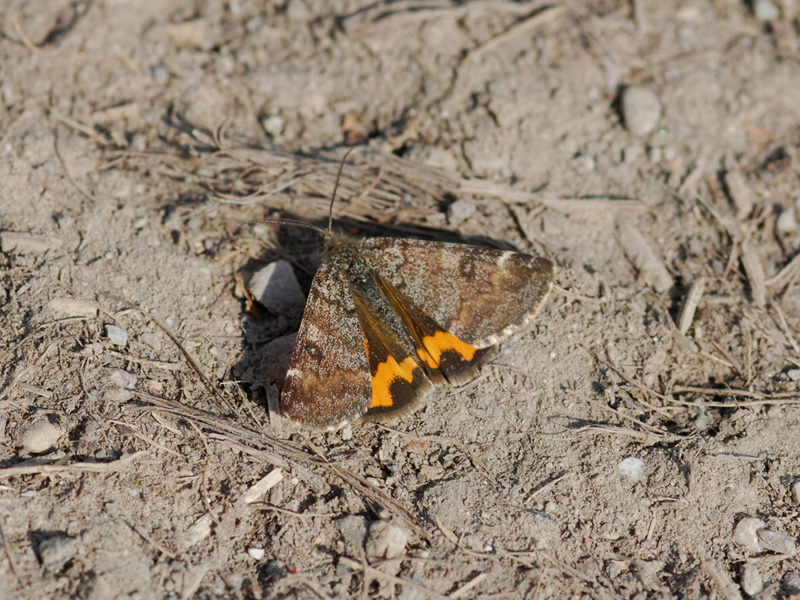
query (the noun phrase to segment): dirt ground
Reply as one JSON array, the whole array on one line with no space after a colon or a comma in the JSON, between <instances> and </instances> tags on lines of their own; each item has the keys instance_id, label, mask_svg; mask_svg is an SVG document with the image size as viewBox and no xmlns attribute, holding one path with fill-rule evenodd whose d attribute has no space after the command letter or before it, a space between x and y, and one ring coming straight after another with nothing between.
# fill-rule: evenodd
<instances>
[{"instance_id":1,"label":"dirt ground","mask_svg":"<svg viewBox=\"0 0 800 600\"><path fill-rule=\"evenodd\" d=\"M5 0L0 15L0 598L726 598L800 596L800 560L794 552L800 529L800 155L800 5L794 0L725 1L461 2L99 0ZM275 407L301 311L249 307L242 288L255 270L279 258L290 261L305 294L318 261L318 238L306 228L252 222L272 217L308 219L322 226L341 156L352 145L335 210L335 226L357 235L385 234L486 243L547 256L557 264L556 287L536 321L504 342L474 384L435 391L415 413L386 424L354 424L326 434L306 430L278 416Z\"/></svg>"}]
</instances>

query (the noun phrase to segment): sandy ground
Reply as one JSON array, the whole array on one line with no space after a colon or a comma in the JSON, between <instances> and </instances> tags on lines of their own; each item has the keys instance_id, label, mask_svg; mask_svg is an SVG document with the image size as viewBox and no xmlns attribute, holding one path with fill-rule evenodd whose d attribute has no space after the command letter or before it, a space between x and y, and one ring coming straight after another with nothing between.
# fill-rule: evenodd
<instances>
[{"instance_id":1,"label":"sandy ground","mask_svg":"<svg viewBox=\"0 0 800 600\"><path fill-rule=\"evenodd\" d=\"M302 1L6 0L0 7L0 498L0 598L29 598L696 598L785 597L800 594L800 563L793 553L800 530L800 258L798 143L800 139L799 8L795 0L579 3ZM556 289L536 321L504 342L475 384L435 391L415 413L387 425L357 424L329 433L309 432L280 418L273 409L300 317L299 309L249 311L240 282L272 260L289 260L306 294L317 262L317 239L308 229L251 222L270 217L310 219L321 225L343 150L353 143L335 213L337 226L357 235L388 234L489 243L547 256L557 264Z\"/></svg>"}]
</instances>

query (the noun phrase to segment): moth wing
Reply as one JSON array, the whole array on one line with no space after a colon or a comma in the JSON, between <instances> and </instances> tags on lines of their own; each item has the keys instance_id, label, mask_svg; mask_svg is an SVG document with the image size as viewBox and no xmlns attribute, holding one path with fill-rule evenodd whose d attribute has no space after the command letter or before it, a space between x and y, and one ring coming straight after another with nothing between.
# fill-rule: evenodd
<instances>
[{"instance_id":1,"label":"moth wing","mask_svg":"<svg viewBox=\"0 0 800 600\"><path fill-rule=\"evenodd\" d=\"M317 429L331 429L366 412L372 397L370 370L355 305L351 296L349 287L341 272L336 272L329 262L321 264L313 280L281 396L281 412L294 420Z\"/></svg>"},{"instance_id":2,"label":"moth wing","mask_svg":"<svg viewBox=\"0 0 800 600\"><path fill-rule=\"evenodd\" d=\"M552 287L553 265L548 259L520 253L468 245L398 238L367 238L360 243L361 250L379 274L445 331L476 348L484 348L495 344L529 321L539 310Z\"/></svg>"}]
</instances>

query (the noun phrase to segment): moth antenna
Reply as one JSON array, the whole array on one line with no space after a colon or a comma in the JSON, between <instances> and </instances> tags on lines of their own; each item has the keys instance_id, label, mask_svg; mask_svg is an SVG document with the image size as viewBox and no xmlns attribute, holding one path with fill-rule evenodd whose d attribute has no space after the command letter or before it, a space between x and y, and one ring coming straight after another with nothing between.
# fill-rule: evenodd
<instances>
[{"instance_id":1,"label":"moth antenna","mask_svg":"<svg viewBox=\"0 0 800 600\"><path fill-rule=\"evenodd\" d=\"M333 207L342 173L345 162L350 153L356 148L351 146L347 151L343 157L339 166L334 188L331 199L329 210L328 231L332 230L332 215Z\"/></svg>"}]
</instances>

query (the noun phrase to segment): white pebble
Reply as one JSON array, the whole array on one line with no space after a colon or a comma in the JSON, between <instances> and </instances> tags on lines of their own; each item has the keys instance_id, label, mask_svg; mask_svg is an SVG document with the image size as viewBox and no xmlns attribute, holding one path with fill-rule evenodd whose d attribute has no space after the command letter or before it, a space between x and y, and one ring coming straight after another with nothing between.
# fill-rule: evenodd
<instances>
[{"instance_id":1,"label":"white pebble","mask_svg":"<svg viewBox=\"0 0 800 600\"><path fill-rule=\"evenodd\" d=\"M745 563L742 568L741 577L741 586L743 591L750 596L754 596L762 591L763 587L763 580L756 566L750 563Z\"/></svg>"},{"instance_id":2,"label":"white pebble","mask_svg":"<svg viewBox=\"0 0 800 600\"><path fill-rule=\"evenodd\" d=\"M640 458L629 457L620 462L618 468L621 474L635 482L640 481L644 473L645 468L645 464Z\"/></svg>"},{"instance_id":3,"label":"white pebble","mask_svg":"<svg viewBox=\"0 0 800 600\"><path fill-rule=\"evenodd\" d=\"M277 115L273 115L266 118L262 121L262 126L264 129L271 137L276 138L282 134L285 128L285 122L283 118Z\"/></svg>"},{"instance_id":4,"label":"white pebble","mask_svg":"<svg viewBox=\"0 0 800 600\"><path fill-rule=\"evenodd\" d=\"M635 135L645 135L654 130L661 115L661 103L655 93L648 89L636 86L629 86L623 93L621 101L621 107L624 123L627 129Z\"/></svg>"},{"instance_id":5,"label":"white pebble","mask_svg":"<svg viewBox=\"0 0 800 600\"><path fill-rule=\"evenodd\" d=\"M798 225L794 208L790 207L781 212L776 221L776 229L780 232L786 233L795 231L798 229Z\"/></svg>"},{"instance_id":6,"label":"white pebble","mask_svg":"<svg viewBox=\"0 0 800 600\"><path fill-rule=\"evenodd\" d=\"M265 555L265 550L262 548L256 548L252 547L247 550L248 555L255 560L262 560Z\"/></svg>"},{"instance_id":7,"label":"white pebble","mask_svg":"<svg viewBox=\"0 0 800 600\"><path fill-rule=\"evenodd\" d=\"M280 314L290 309L302 308L305 303L305 296L302 291L290 263L284 260L280 260L269 264L255 273L250 281L250 290L261 304L274 314Z\"/></svg>"},{"instance_id":8,"label":"white pebble","mask_svg":"<svg viewBox=\"0 0 800 600\"><path fill-rule=\"evenodd\" d=\"M756 0L753 4L753 13L756 18L761 21L772 21L780 18L780 10L774 3L769 0Z\"/></svg>"},{"instance_id":9,"label":"white pebble","mask_svg":"<svg viewBox=\"0 0 800 600\"><path fill-rule=\"evenodd\" d=\"M55 446L59 439L63 434L63 430L46 419L43 419L29 426L22 426L20 433L20 442L24 451L31 454L37 454L45 452Z\"/></svg>"},{"instance_id":10,"label":"white pebble","mask_svg":"<svg viewBox=\"0 0 800 600\"><path fill-rule=\"evenodd\" d=\"M762 549L757 532L761 529L765 527L765 523L761 519L750 517L745 517L738 522L735 528L733 539L734 542L744 547L754 554L760 553Z\"/></svg>"},{"instance_id":11,"label":"white pebble","mask_svg":"<svg viewBox=\"0 0 800 600\"><path fill-rule=\"evenodd\" d=\"M372 523L369 529L369 537L366 542L366 553L369 559L393 559L403 556L408 540L408 536L405 530L390 521L377 521Z\"/></svg>"},{"instance_id":12,"label":"white pebble","mask_svg":"<svg viewBox=\"0 0 800 600\"><path fill-rule=\"evenodd\" d=\"M800 381L800 369L791 369L786 372L786 373L790 380L795 381L795 382Z\"/></svg>"},{"instance_id":13,"label":"white pebble","mask_svg":"<svg viewBox=\"0 0 800 600\"><path fill-rule=\"evenodd\" d=\"M767 529L761 529L757 530L757 535L760 545L763 549L770 550L776 553L794 557L796 553L796 546L794 538L788 535Z\"/></svg>"},{"instance_id":14,"label":"white pebble","mask_svg":"<svg viewBox=\"0 0 800 600\"><path fill-rule=\"evenodd\" d=\"M126 330L111 324L105 324L104 327L106 336L113 345L120 347L126 346L128 342L128 335Z\"/></svg>"}]
</instances>

